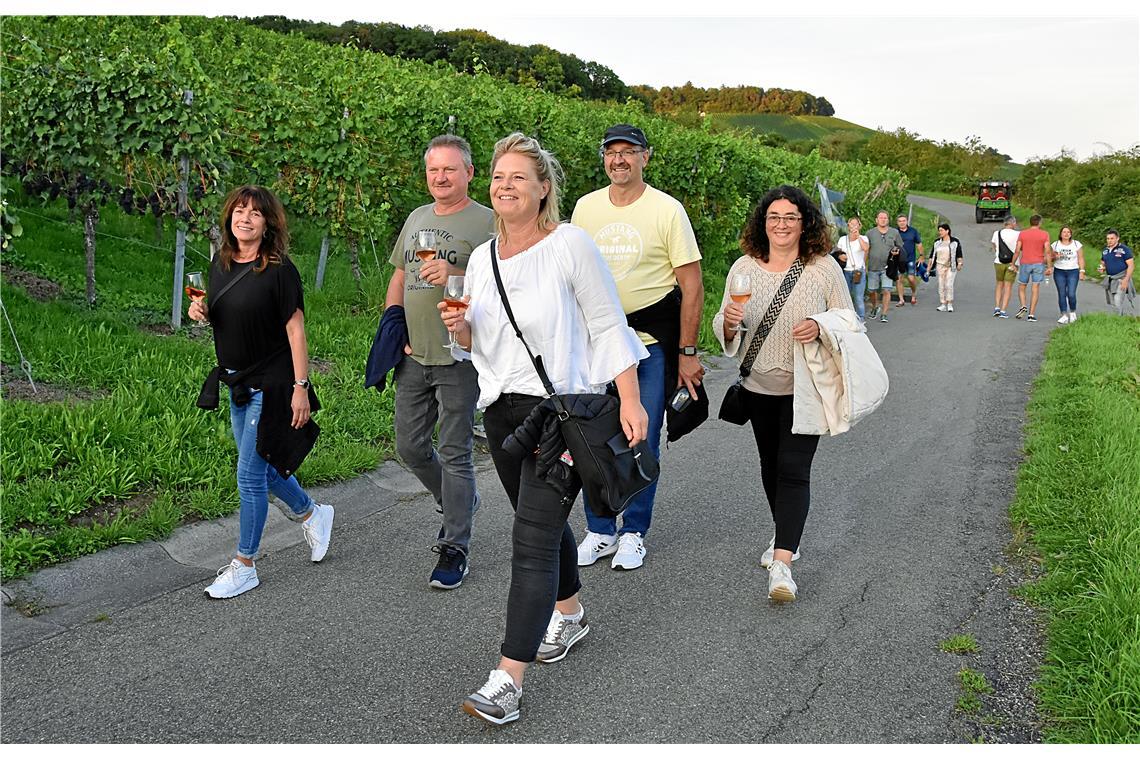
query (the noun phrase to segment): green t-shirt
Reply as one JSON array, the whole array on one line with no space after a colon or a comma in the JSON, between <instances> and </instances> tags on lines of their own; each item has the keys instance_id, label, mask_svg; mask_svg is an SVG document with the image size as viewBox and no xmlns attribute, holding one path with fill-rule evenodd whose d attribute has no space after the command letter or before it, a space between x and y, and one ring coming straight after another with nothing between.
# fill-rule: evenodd
<instances>
[{"instance_id":1,"label":"green t-shirt","mask_svg":"<svg viewBox=\"0 0 1140 760\"><path fill-rule=\"evenodd\" d=\"M410 214L399 234L390 257L390 263L405 272L404 305L412 358L426 366L451 365L454 361L449 350L443 347L449 338L436 306L444 298L444 289L421 280L418 275L421 262L414 255L416 234L421 230L435 230L440 251L452 266L464 269L473 250L492 237L493 221L491 209L473 201L460 211L442 217L434 212L434 203L419 207Z\"/></svg>"}]
</instances>

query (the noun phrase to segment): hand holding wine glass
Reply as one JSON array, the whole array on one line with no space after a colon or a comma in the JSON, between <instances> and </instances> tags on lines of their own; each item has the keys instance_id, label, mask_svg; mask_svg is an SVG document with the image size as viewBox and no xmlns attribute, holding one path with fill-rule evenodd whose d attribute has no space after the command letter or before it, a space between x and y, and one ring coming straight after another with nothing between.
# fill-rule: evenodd
<instances>
[{"instance_id":1,"label":"hand holding wine glass","mask_svg":"<svg viewBox=\"0 0 1140 760\"><path fill-rule=\"evenodd\" d=\"M417 274L420 280L426 282L423 276L422 268L423 264L435 258L437 254L438 247L436 233L432 230L419 230L416 235L415 256L420 260L421 264L420 270Z\"/></svg>"},{"instance_id":2,"label":"hand holding wine glass","mask_svg":"<svg viewBox=\"0 0 1140 760\"><path fill-rule=\"evenodd\" d=\"M728 327L742 333L747 332L747 327L743 324L744 304L751 298L752 290L751 276L747 274L731 274L729 280L728 290L730 299L733 305L726 308L725 313L726 323Z\"/></svg>"},{"instance_id":3,"label":"hand holding wine glass","mask_svg":"<svg viewBox=\"0 0 1140 760\"><path fill-rule=\"evenodd\" d=\"M202 271L186 273L187 286L183 289L192 301L188 310L188 316L192 319L199 322L208 322L208 312L205 302L206 288Z\"/></svg>"},{"instance_id":4,"label":"hand holding wine glass","mask_svg":"<svg viewBox=\"0 0 1140 760\"><path fill-rule=\"evenodd\" d=\"M447 279L444 302L446 312L462 315L468 307L470 298L465 292L465 276L451 275ZM456 341L455 333L449 330L449 342L443 346L448 349L457 348L462 348ZM449 321L445 317L445 324Z\"/></svg>"}]
</instances>

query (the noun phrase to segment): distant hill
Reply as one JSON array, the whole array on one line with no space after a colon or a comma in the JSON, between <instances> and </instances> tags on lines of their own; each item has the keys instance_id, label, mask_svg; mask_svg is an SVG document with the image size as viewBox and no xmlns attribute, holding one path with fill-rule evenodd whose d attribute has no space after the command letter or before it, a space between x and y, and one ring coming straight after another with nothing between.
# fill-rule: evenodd
<instances>
[{"instance_id":1,"label":"distant hill","mask_svg":"<svg viewBox=\"0 0 1140 760\"><path fill-rule=\"evenodd\" d=\"M863 138L870 138L876 131L857 124L831 116L772 114L708 114L715 124L753 132L759 135L767 133L777 134L789 141L806 139L818 141L835 132L852 132Z\"/></svg>"}]
</instances>

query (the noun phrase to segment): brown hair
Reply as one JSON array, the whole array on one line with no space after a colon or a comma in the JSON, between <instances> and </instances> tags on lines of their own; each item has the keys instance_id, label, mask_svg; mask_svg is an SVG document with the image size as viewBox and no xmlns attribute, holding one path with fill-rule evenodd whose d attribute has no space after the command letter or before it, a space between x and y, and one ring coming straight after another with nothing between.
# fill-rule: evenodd
<instances>
[{"instance_id":1,"label":"brown hair","mask_svg":"<svg viewBox=\"0 0 1140 760\"><path fill-rule=\"evenodd\" d=\"M827 255L832 248L829 228L820 210L801 189L789 185L783 185L767 192L754 209L744 228L740 243L744 252L765 262L769 261L769 242L766 230L766 217L769 206L777 200L784 199L794 204L802 216L798 258L806 265L813 258Z\"/></svg>"},{"instance_id":2,"label":"brown hair","mask_svg":"<svg viewBox=\"0 0 1140 760\"><path fill-rule=\"evenodd\" d=\"M269 264L281 264L287 257L289 236L284 209L279 199L269 189L254 185L244 185L231 191L224 202L221 217L222 246L219 252L223 270L229 271L234 256L239 252L239 244L231 229L231 218L237 206L250 205L261 213L266 223L266 230L259 246L258 261L253 268L256 273L264 271Z\"/></svg>"}]
</instances>

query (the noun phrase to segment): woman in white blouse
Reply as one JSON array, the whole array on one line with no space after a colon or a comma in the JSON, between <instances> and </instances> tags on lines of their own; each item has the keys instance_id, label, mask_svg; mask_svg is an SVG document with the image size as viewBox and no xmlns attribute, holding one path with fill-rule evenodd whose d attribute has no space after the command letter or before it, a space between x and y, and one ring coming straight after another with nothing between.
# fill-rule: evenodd
<instances>
[{"instance_id":1,"label":"woman in white blouse","mask_svg":"<svg viewBox=\"0 0 1140 760\"><path fill-rule=\"evenodd\" d=\"M859 320L865 320L866 264L866 255L869 250L869 241L867 237L860 234L861 222L857 216L852 216L847 220L848 234L841 237L837 243L837 248L846 254L846 262L844 266L844 274Z\"/></svg>"},{"instance_id":2,"label":"woman in white blouse","mask_svg":"<svg viewBox=\"0 0 1140 760\"><path fill-rule=\"evenodd\" d=\"M472 252L465 275L471 305L463 312L439 304L443 320L461 348L469 351L479 375L479 400L492 458L514 510L511 588L508 596L506 632L499 663L484 686L463 701L463 711L498 725L518 719L524 673L530 661L559 661L589 630L580 601L576 542L567 520L570 510L556 490L535 475L535 455L519 460L503 451L502 443L545 397L544 387L524 347L510 325L492 272L491 257L495 254L514 317L532 352L541 356L557 393L601 392L613 380L620 396L620 417L631 446L647 437L648 417L638 398L637 362L649 354L634 331L628 327L612 277L591 237L581 228L559 222L560 165L536 140L514 132L496 143L492 160L490 193L497 233L494 253L490 241Z\"/></svg>"},{"instance_id":3,"label":"woman in white blouse","mask_svg":"<svg viewBox=\"0 0 1140 760\"><path fill-rule=\"evenodd\" d=\"M840 265L827 253L831 249L828 228L821 212L802 190L786 185L768 191L751 214L742 235L741 246L745 254L730 267L728 282L737 274L749 276L752 292L745 304L732 302L727 286L719 312L713 318L713 330L728 356L744 357L781 283L797 258L805 263L801 273L742 383L760 459L762 483L775 525L774 537L759 561L769 569L769 598L776 601L794 601L798 590L790 572L790 564L799 557L799 546L810 503L811 466L819 435L792 434L794 378L793 342L810 343L819 337L819 325L808 316L832 309L852 309L852 302Z\"/></svg>"}]
</instances>

